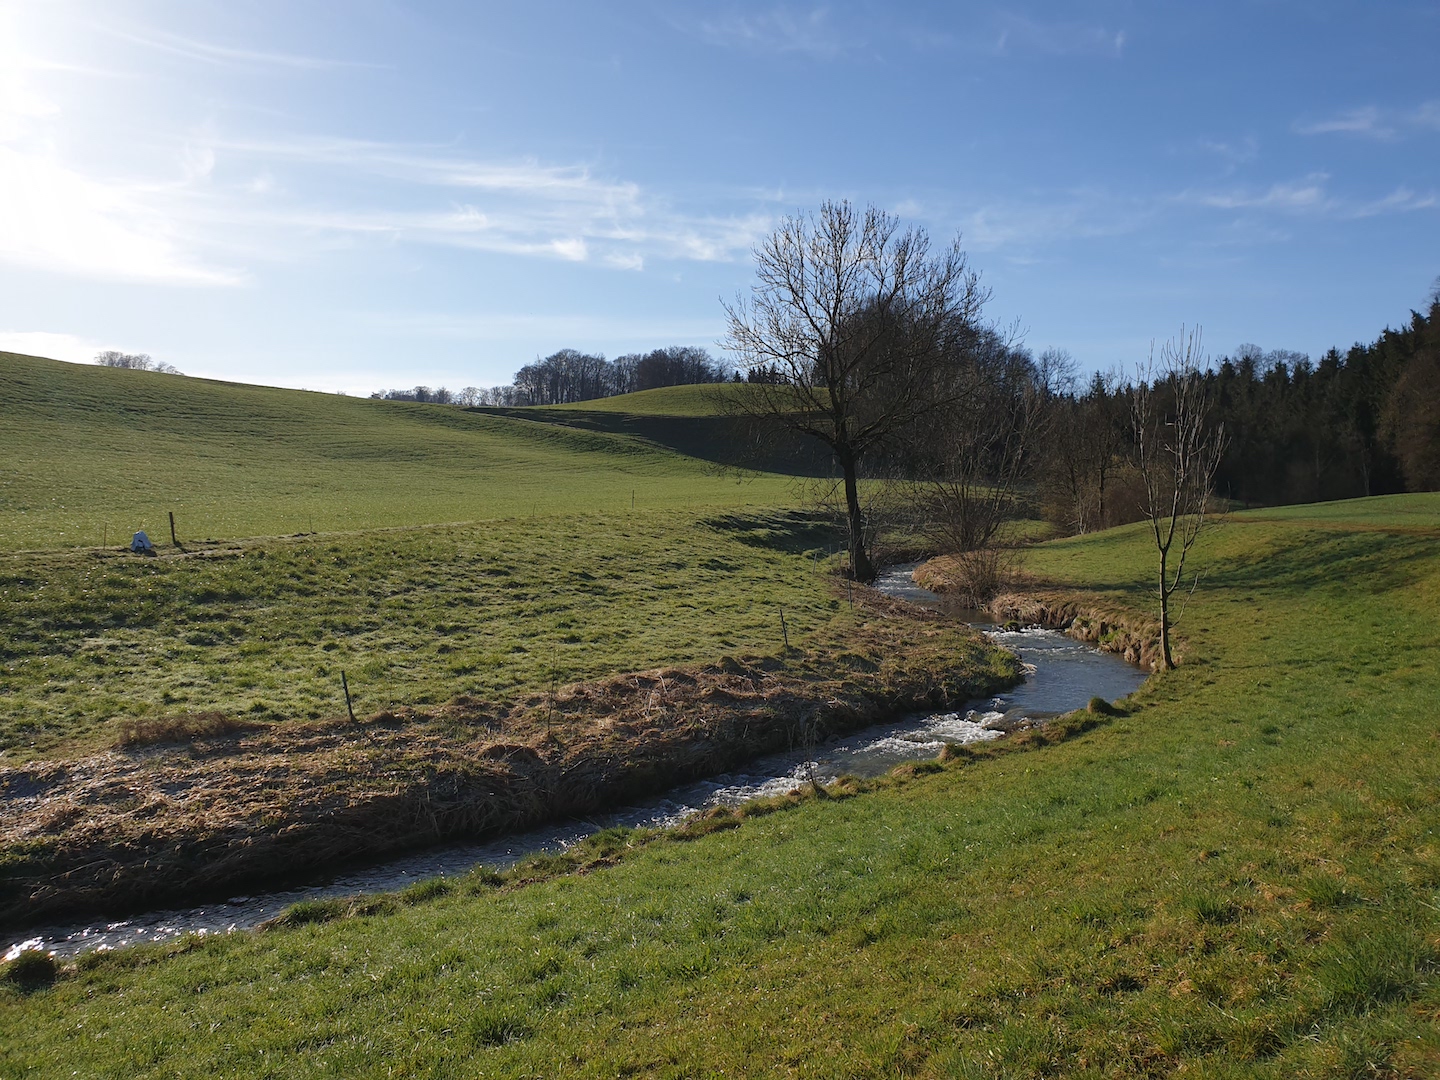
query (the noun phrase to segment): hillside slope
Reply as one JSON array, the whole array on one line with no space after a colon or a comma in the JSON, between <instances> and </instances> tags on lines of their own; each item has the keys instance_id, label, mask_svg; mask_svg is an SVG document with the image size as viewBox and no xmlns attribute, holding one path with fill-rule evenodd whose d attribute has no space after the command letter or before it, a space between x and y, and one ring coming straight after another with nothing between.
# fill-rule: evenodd
<instances>
[{"instance_id":1,"label":"hillside slope","mask_svg":"<svg viewBox=\"0 0 1440 1080\"><path fill-rule=\"evenodd\" d=\"M716 458L716 452L689 457L622 432L519 421L511 417L444 406L380 401L66 363L0 352L0 429L7 433L7 467L0 476L0 541L21 549L116 544L141 527L168 540L167 512L175 512L181 539L226 538L492 519L535 514L615 510L635 504L640 508L777 503L785 498L785 482L772 477L740 486L697 457Z\"/></svg>"},{"instance_id":2,"label":"hillside slope","mask_svg":"<svg viewBox=\"0 0 1440 1080\"><path fill-rule=\"evenodd\" d=\"M561 405L485 409L491 414L537 423L562 426L571 429L625 435L724 467L809 477L834 475L833 459L827 447L817 441L790 431L782 423L745 418L732 410L731 401L748 390L744 385L722 383L663 387L623 395Z\"/></svg>"}]
</instances>

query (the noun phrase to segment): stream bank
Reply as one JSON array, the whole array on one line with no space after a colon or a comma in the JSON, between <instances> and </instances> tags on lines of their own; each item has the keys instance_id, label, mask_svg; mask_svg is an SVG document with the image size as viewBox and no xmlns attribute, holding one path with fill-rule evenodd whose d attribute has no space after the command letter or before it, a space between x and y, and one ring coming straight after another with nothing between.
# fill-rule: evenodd
<instances>
[{"instance_id":1,"label":"stream bank","mask_svg":"<svg viewBox=\"0 0 1440 1080\"><path fill-rule=\"evenodd\" d=\"M1107 652L1116 654L1148 671L1156 670L1160 654L1160 628L1158 620L1093 594L1038 584L1022 589L1004 589L991 600L984 613L998 625L1016 624L1058 631ZM942 597L960 591L956 582L960 575L953 557L943 555L913 566L914 579L920 589ZM1183 642L1171 644L1178 658L1183 655Z\"/></svg>"},{"instance_id":2,"label":"stream bank","mask_svg":"<svg viewBox=\"0 0 1440 1080\"><path fill-rule=\"evenodd\" d=\"M283 913L292 904L354 897L358 894L396 892L436 877L458 878L481 866L502 869L538 852L565 850L598 831L616 826L645 829L674 826L720 807L735 807L755 798L785 794L813 779L827 784L844 775L873 778L902 763L930 761L949 746L983 743L1085 705L1093 696L1120 699L1138 687L1146 675L1136 667L1051 630L1033 628L1007 631L975 612L991 640L1018 656L1026 680L976 698L957 709L916 713L837 738L812 737L787 750L746 762L742 768L680 785L658 797L485 841L427 848L380 864L372 863L304 887L240 896L188 908L152 911L140 916L36 927L13 945L49 949L62 956L150 941L163 941L184 933L214 933L254 927ZM920 618L920 625L934 626L935 615L916 614L913 606L944 607L941 597L914 584L911 565L888 570L876 584L876 592L907 601L903 606L867 591L856 600L878 618Z\"/></svg>"},{"instance_id":3,"label":"stream bank","mask_svg":"<svg viewBox=\"0 0 1440 1080\"><path fill-rule=\"evenodd\" d=\"M462 697L439 709L399 709L352 722L226 726L211 715L162 727L163 743L127 745L72 761L39 762L0 770L0 924L19 927L67 912L124 912L284 885L322 869L456 840L514 833L552 821L592 815L796 746L810 745L921 709L941 709L1015 685L1023 675L1015 659L963 625L865 589L856 596L854 614L780 656L727 658L717 664L630 673L496 706Z\"/></svg>"}]
</instances>

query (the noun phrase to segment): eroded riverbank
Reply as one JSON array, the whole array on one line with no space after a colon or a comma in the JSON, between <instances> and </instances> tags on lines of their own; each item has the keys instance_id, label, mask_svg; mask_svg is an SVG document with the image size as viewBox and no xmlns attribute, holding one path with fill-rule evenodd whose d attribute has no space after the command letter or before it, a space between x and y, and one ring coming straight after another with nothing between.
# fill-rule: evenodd
<instances>
[{"instance_id":1,"label":"eroded riverbank","mask_svg":"<svg viewBox=\"0 0 1440 1080\"><path fill-rule=\"evenodd\" d=\"M866 590L843 621L779 656L728 658L715 665L632 673L495 706L462 698L438 709L385 711L353 724L345 720L223 731L223 724L177 725L168 743L118 748L76 761L41 762L0 771L0 920L18 926L66 911L126 911L269 887L352 860L427 847L448 840L511 833L554 820L589 815L736 767L767 754L815 743L917 710L951 707L1014 684L1022 676L1015 659L963 625Z\"/></svg>"},{"instance_id":2,"label":"eroded riverbank","mask_svg":"<svg viewBox=\"0 0 1440 1080\"><path fill-rule=\"evenodd\" d=\"M1008 632L991 626L992 640L1017 654L1028 675L1024 682L949 711L917 713L842 737L826 739L824 731L799 736L800 745L746 762L743 768L683 784L656 798L557 824L512 833L488 842L434 847L300 888L234 897L200 906L156 911L137 917L36 927L25 936L25 943L67 954L142 941L163 940L184 932L219 932L256 926L297 902L403 889L427 878L461 875L481 865L502 868L538 851L564 849L598 830L619 825L637 828L669 827L717 806L736 806L750 799L784 793L812 779L827 783L842 775L876 776L903 762L931 759L947 745L991 741L1005 732L1084 705L1093 695L1115 700L1131 692L1144 680L1143 671L1053 631L1033 629ZM914 603L938 604L938 598L910 581L910 567L892 568L876 588ZM888 619L916 617L922 625L934 625L935 618L866 594L860 601Z\"/></svg>"}]
</instances>

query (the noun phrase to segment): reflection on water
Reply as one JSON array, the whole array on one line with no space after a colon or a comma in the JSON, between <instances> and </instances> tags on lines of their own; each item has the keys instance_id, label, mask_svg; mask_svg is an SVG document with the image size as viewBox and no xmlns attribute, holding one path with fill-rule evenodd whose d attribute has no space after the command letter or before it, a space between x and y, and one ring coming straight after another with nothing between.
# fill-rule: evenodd
<instances>
[{"instance_id":1,"label":"reflection on water","mask_svg":"<svg viewBox=\"0 0 1440 1080\"><path fill-rule=\"evenodd\" d=\"M932 759L945 744L995 739L1022 717L1037 721L1083 706L1095 695L1112 701L1133 692L1146 677L1139 668L1053 631L1032 629L1004 632L978 612L961 614L1020 657L1027 670L1026 681L1009 692L954 712L912 716L809 749L759 758L745 770L674 789L662 797L587 820L564 822L484 843L444 846L336 876L322 884L232 899L199 907L155 912L120 920L34 929L8 949L7 959L23 948L44 948L62 956L140 942L161 941L186 932L219 933L254 927L298 901L400 889L429 877L461 875L480 865L503 868L534 852L560 850L601 829L613 826L658 827L677 824L696 813L718 805L736 805L754 797L785 793L813 778L826 783L842 775L876 776L905 761ZM912 566L890 567L875 584L880 591L909 601L937 606L940 598L912 583Z\"/></svg>"}]
</instances>

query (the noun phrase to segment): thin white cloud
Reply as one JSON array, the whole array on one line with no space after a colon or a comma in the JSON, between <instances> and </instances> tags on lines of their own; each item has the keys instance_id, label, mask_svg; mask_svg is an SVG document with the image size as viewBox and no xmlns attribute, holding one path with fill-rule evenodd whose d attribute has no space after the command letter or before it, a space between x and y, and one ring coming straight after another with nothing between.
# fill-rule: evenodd
<instances>
[{"instance_id":1,"label":"thin white cloud","mask_svg":"<svg viewBox=\"0 0 1440 1080\"><path fill-rule=\"evenodd\" d=\"M1038 53L1055 56L1080 56L1087 55L1120 58L1123 54L1127 38L1125 30L1097 25L1065 21L1047 22L1016 13L1001 14L993 49L999 56L1014 53Z\"/></svg>"},{"instance_id":2,"label":"thin white cloud","mask_svg":"<svg viewBox=\"0 0 1440 1080\"><path fill-rule=\"evenodd\" d=\"M1376 200L1358 204L1348 209L1349 216L1362 218L1394 213L1407 213L1440 207L1440 199L1434 191L1422 194L1402 186L1388 195Z\"/></svg>"},{"instance_id":3,"label":"thin white cloud","mask_svg":"<svg viewBox=\"0 0 1440 1080\"><path fill-rule=\"evenodd\" d=\"M842 34L825 6L802 9L781 6L762 12L744 14L733 11L715 18L703 19L694 26L694 31L712 44L758 52L807 55L820 59L835 59L860 43Z\"/></svg>"},{"instance_id":4,"label":"thin white cloud","mask_svg":"<svg viewBox=\"0 0 1440 1080\"><path fill-rule=\"evenodd\" d=\"M1380 110L1372 106L1346 110L1327 119L1295 124L1296 133L1307 135L1333 134L1337 133L1363 136L1383 140L1394 139L1397 133L1395 128L1382 120Z\"/></svg>"},{"instance_id":5,"label":"thin white cloud","mask_svg":"<svg viewBox=\"0 0 1440 1080\"><path fill-rule=\"evenodd\" d=\"M1101 191L1071 191L1028 199L1014 198L991 201L960 214L958 219L964 245L970 250L998 253L1015 262L1031 258L1035 250L1066 241L1124 235L1136 232L1154 217L1154 208L1142 200L1120 197Z\"/></svg>"},{"instance_id":6,"label":"thin white cloud","mask_svg":"<svg viewBox=\"0 0 1440 1080\"><path fill-rule=\"evenodd\" d=\"M1096 56L1119 58L1124 52L1128 37L1124 29L1074 21L1045 21L1014 12L1000 12L987 21L961 15L959 28L946 25L945 18L921 20L906 17L864 20L838 18L828 6L777 6L764 11L743 13L733 10L721 15L675 26L715 45L757 53L800 55L829 60L850 56L870 46L897 43L923 53L953 50L993 53L997 55Z\"/></svg>"},{"instance_id":7,"label":"thin white cloud","mask_svg":"<svg viewBox=\"0 0 1440 1080\"><path fill-rule=\"evenodd\" d=\"M1440 131L1440 101L1431 100L1411 109L1384 109L1371 105L1344 110L1328 118L1296 122L1292 127L1298 134L1309 135L1342 134L1373 139L1380 141L1393 141L1413 132Z\"/></svg>"},{"instance_id":8,"label":"thin white cloud","mask_svg":"<svg viewBox=\"0 0 1440 1080\"><path fill-rule=\"evenodd\" d=\"M1247 209L1322 212L1333 209L1336 203L1326 192L1325 183L1328 178L1326 174L1316 172L1299 181L1279 182L1262 191L1233 190L1225 192L1199 193L1181 200L1193 201L1203 206L1224 210Z\"/></svg>"},{"instance_id":9,"label":"thin white cloud","mask_svg":"<svg viewBox=\"0 0 1440 1080\"><path fill-rule=\"evenodd\" d=\"M1236 140L1198 139L1193 145L1195 150L1219 159L1232 169L1240 165L1247 164L1257 159L1259 155L1259 141L1253 136L1247 136Z\"/></svg>"},{"instance_id":10,"label":"thin white cloud","mask_svg":"<svg viewBox=\"0 0 1440 1080\"><path fill-rule=\"evenodd\" d=\"M281 68L308 71L323 71L344 68L373 68L384 66L369 63L218 45L159 30L140 33L111 28L101 28L118 39L147 48L198 62L231 66L251 66Z\"/></svg>"},{"instance_id":11,"label":"thin white cloud","mask_svg":"<svg viewBox=\"0 0 1440 1080\"><path fill-rule=\"evenodd\" d=\"M601 177L585 165L547 165L535 161L487 162L431 147L321 138L283 141L223 140L215 144L217 153L242 155L247 166L291 162L319 168L322 183L309 185L331 193L323 203L246 211L283 228L377 237L396 243L413 242L599 264L622 269L640 269L649 257L699 261L727 261L745 254L772 223L768 214L698 215L679 211L632 182ZM433 188L450 192L443 205L417 209L345 205L346 182L357 177L381 177L403 185L390 195L407 204L434 204Z\"/></svg>"},{"instance_id":12,"label":"thin white cloud","mask_svg":"<svg viewBox=\"0 0 1440 1080\"><path fill-rule=\"evenodd\" d=\"M634 203L640 189L633 183L597 180L585 165L543 165L533 160L503 163L485 162L459 156L440 147L337 138L318 137L287 139L221 139L214 142L215 149L251 157L331 166L418 184L477 189L505 193L539 194L551 198L577 197L585 201L603 200L616 204Z\"/></svg>"},{"instance_id":13,"label":"thin white cloud","mask_svg":"<svg viewBox=\"0 0 1440 1080\"><path fill-rule=\"evenodd\" d=\"M1410 213L1440 207L1440 197L1434 191L1418 192L1403 186L1379 198L1360 200L1334 195L1328 188L1328 174L1315 173L1297 181L1277 182L1264 189L1233 189L1221 192L1183 192L1175 201L1226 211L1267 211L1296 216L1318 217L1341 220L1352 220L1399 213Z\"/></svg>"}]
</instances>

